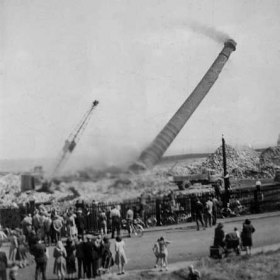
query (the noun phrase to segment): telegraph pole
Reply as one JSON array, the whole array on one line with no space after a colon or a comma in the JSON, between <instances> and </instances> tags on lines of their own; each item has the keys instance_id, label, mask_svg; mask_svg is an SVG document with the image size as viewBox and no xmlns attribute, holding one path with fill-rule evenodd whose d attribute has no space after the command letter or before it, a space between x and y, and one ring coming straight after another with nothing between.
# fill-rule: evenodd
<instances>
[{"instance_id":1,"label":"telegraph pole","mask_svg":"<svg viewBox=\"0 0 280 280\"><path fill-rule=\"evenodd\" d=\"M226 153L225 143L225 139L224 138L222 134L222 148L223 160L224 178L224 182L225 190L223 202L225 208L226 206L226 205L229 201L230 196L229 191L230 182L229 181L229 175L227 171Z\"/></svg>"}]
</instances>

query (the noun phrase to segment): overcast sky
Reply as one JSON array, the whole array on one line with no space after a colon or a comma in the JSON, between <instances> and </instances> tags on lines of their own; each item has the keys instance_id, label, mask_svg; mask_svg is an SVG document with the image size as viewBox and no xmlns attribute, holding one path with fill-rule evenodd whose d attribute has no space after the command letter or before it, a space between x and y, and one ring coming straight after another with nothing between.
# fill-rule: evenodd
<instances>
[{"instance_id":1,"label":"overcast sky","mask_svg":"<svg viewBox=\"0 0 280 280\"><path fill-rule=\"evenodd\" d=\"M0 88L1 94L0 113L0 159L23 158L56 157L63 145L65 139L77 124L94 99L98 99L100 103L93 114L92 118L75 151L76 156L89 156L93 162L121 163L129 159L137 158L143 148L148 145L192 91L219 53L223 47L220 34L227 34L237 41L237 50L231 56L218 80L168 150L166 154L173 154L214 151L220 144L222 133L229 144L262 147L275 145L280 131L280 16L280 1L204 0L167 1L151 0L143 1L129 0L125 1L35 0L0 0Z\"/></svg>"}]
</instances>

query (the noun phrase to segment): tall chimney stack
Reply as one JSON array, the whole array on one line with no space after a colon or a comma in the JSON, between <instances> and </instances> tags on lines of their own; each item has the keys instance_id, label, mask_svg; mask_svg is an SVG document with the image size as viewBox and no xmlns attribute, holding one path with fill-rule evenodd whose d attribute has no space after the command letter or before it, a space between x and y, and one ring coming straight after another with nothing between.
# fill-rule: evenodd
<instances>
[{"instance_id":1,"label":"tall chimney stack","mask_svg":"<svg viewBox=\"0 0 280 280\"><path fill-rule=\"evenodd\" d=\"M202 79L190 95L153 141L150 146L143 151L140 156L137 162L130 166L130 170L138 170L152 168L161 158L172 142L178 134L209 91L217 79L224 66L232 52L236 50L236 43L233 39L229 39L224 43L224 47L221 52L216 59Z\"/></svg>"}]
</instances>

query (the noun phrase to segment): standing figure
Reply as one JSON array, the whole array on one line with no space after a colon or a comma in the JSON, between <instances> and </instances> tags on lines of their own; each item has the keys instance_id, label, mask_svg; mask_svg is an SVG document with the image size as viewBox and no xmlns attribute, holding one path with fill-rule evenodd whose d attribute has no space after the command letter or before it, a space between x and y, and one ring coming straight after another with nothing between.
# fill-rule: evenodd
<instances>
[{"instance_id":1,"label":"standing figure","mask_svg":"<svg viewBox=\"0 0 280 280\"><path fill-rule=\"evenodd\" d=\"M115 231L117 231L117 234L119 237L120 233L121 222L120 205L116 206L111 210L110 216L112 223L112 236L110 237L114 238Z\"/></svg>"},{"instance_id":2,"label":"standing figure","mask_svg":"<svg viewBox=\"0 0 280 280\"><path fill-rule=\"evenodd\" d=\"M104 208L103 209L102 207L101 212L99 216L99 228L100 232L102 235L106 235L107 233L107 217L106 212Z\"/></svg>"},{"instance_id":3,"label":"standing figure","mask_svg":"<svg viewBox=\"0 0 280 280\"><path fill-rule=\"evenodd\" d=\"M93 242L92 253L92 261L93 259L92 266L92 270L93 278L94 278L100 275L100 270L102 262L102 254L103 246L101 236L100 234Z\"/></svg>"},{"instance_id":4,"label":"standing figure","mask_svg":"<svg viewBox=\"0 0 280 280\"><path fill-rule=\"evenodd\" d=\"M32 249L32 253L34 256L36 264L35 279L36 280L41 279L39 275L41 274L42 276L42 280L47 280L46 275L47 261L47 257L46 253L47 251L45 245L41 244L41 243L38 237L36 240L36 244L34 245Z\"/></svg>"},{"instance_id":5,"label":"standing figure","mask_svg":"<svg viewBox=\"0 0 280 280\"><path fill-rule=\"evenodd\" d=\"M251 255L251 248L253 244L252 240L252 236L255 231L255 229L252 225L250 220L246 219L243 225L243 228L241 234L242 243L243 247L245 247L247 256L248 255Z\"/></svg>"},{"instance_id":6,"label":"standing figure","mask_svg":"<svg viewBox=\"0 0 280 280\"><path fill-rule=\"evenodd\" d=\"M67 255L66 260L66 267L69 280L70 279L74 279L75 277L76 270L75 257L75 249L76 249L71 238L68 238L66 242L66 247L65 247Z\"/></svg>"},{"instance_id":7,"label":"standing figure","mask_svg":"<svg viewBox=\"0 0 280 280\"><path fill-rule=\"evenodd\" d=\"M153 249L153 252L156 258L156 262L154 268L157 268L158 267L159 259L160 261L159 254L159 238L154 245L152 251Z\"/></svg>"},{"instance_id":8,"label":"standing figure","mask_svg":"<svg viewBox=\"0 0 280 280\"><path fill-rule=\"evenodd\" d=\"M167 265L168 267L168 254L167 245L171 242L163 239L165 238L161 237L158 242L159 246L159 258L161 266L160 272L164 266L166 270L168 270Z\"/></svg>"},{"instance_id":9,"label":"standing figure","mask_svg":"<svg viewBox=\"0 0 280 280\"><path fill-rule=\"evenodd\" d=\"M85 276L86 267L85 262L85 245L84 241L80 235L79 239L76 244L76 255L78 266L78 277L79 279L84 278ZM83 270L83 273L82 272ZM83 274L83 277L82 276Z\"/></svg>"},{"instance_id":10,"label":"standing figure","mask_svg":"<svg viewBox=\"0 0 280 280\"><path fill-rule=\"evenodd\" d=\"M63 245L62 241L58 241L55 248L54 247L53 256L55 260L54 263L53 273L57 275L59 280L64 280L66 272L66 260L65 260L67 256L66 250Z\"/></svg>"},{"instance_id":11,"label":"standing figure","mask_svg":"<svg viewBox=\"0 0 280 280\"><path fill-rule=\"evenodd\" d=\"M4 251L0 251L0 279L5 280L7 280L7 271L8 263L6 253ZM0 242L0 247L2 246L2 242Z\"/></svg>"},{"instance_id":12,"label":"standing figure","mask_svg":"<svg viewBox=\"0 0 280 280\"><path fill-rule=\"evenodd\" d=\"M18 241L17 234L15 230L14 229L11 233L10 242L9 259L10 260L14 262L16 259L16 255L18 248Z\"/></svg>"},{"instance_id":13,"label":"standing figure","mask_svg":"<svg viewBox=\"0 0 280 280\"><path fill-rule=\"evenodd\" d=\"M75 219L77 230L78 236L80 236L83 240L84 236L85 224L85 220L82 209L78 209L76 219Z\"/></svg>"},{"instance_id":14,"label":"standing figure","mask_svg":"<svg viewBox=\"0 0 280 280\"><path fill-rule=\"evenodd\" d=\"M208 225L208 223L211 228L212 226L212 221L213 207L213 203L210 199L209 196L208 198L205 205L206 206L205 217L205 224L207 228Z\"/></svg>"},{"instance_id":15,"label":"standing figure","mask_svg":"<svg viewBox=\"0 0 280 280\"><path fill-rule=\"evenodd\" d=\"M133 222L134 215L133 211L129 206L128 209L126 213L127 228L128 232L128 236L131 237L131 229Z\"/></svg>"},{"instance_id":16,"label":"standing figure","mask_svg":"<svg viewBox=\"0 0 280 280\"><path fill-rule=\"evenodd\" d=\"M54 235L55 243L61 239L61 232L63 225L63 221L62 217L61 217L56 214L55 213L53 220L52 226L54 231Z\"/></svg>"},{"instance_id":17,"label":"standing figure","mask_svg":"<svg viewBox=\"0 0 280 280\"><path fill-rule=\"evenodd\" d=\"M194 203L195 209L195 218L198 232L200 230L199 223L199 221L205 230L205 225L203 221L203 205L197 197L195 204Z\"/></svg>"},{"instance_id":18,"label":"standing figure","mask_svg":"<svg viewBox=\"0 0 280 280\"><path fill-rule=\"evenodd\" d=\"M224 248L225 244L225 233L223 229L224 225L222 223L218 223L218 224L215 229L214 240L214 247L218 248L219 247Z\"/></svg>"},{"instance_id":19,"label":"standing figure","mask_svg":"<svg viewBox=\"0 0 280 280\"><path fill-rule=\"evenodd\" d=\"M124 274L124 266L127 262L127 260L125 250L125 244L121 237L119 236L116 237L115 250L115 262L118 267L118 275Z\"/></svg>"},{"instance_id":20,"label":"standing figure","mask_svg":"<svg viewBox=\"0 0 280 280\"><path fill-rule=\"evenodd\" d=\"M105 272L106 271L110 271L110 269L114 264L114 262L111 250L110 249L110 243L109 238L105 236L103 239L103 243L102 258L102 266Z\"/></svg>"}]
</instances>

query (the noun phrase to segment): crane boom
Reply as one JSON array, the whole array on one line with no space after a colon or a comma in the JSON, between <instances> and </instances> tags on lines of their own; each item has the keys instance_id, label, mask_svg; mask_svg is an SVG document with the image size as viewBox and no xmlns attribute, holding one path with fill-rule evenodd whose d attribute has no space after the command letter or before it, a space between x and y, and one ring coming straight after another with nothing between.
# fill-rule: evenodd
<instances>
[{"instance_id":1,"label":"crane boom","mask_svg":"<svg viewBox=\"0 0 280 280\"><path fill-rule=\"evenodd\" d=\"M69 136L66 140L63 148L55 167L51 177L53 178L57 174L59 170L66 161L75 148L79 140L89 121L91 116L94 109L99 103L100 102L96 100L92 102L91 106L88 111L87 111L74 131Z\"/></svg>"}]
</instances>

